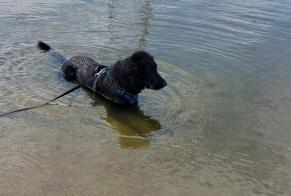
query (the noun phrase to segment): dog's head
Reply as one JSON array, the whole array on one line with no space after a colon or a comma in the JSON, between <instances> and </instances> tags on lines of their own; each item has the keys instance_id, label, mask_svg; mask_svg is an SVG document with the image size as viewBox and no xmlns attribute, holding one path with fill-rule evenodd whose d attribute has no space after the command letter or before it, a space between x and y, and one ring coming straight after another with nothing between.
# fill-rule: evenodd
<instances>
[{"instance_id":1,"label":"dog's head","mask_svg":"<svg viewBox=\"0 0 291 196\"><path fill-rule=\"evenodd\" d=\"M136 79L140 81L145 88L153 89L154 90L158 90L166 86L167 82L161 77L157 70L157 64L154 59L151 55L143 51L138 51L133 54L130 58L133 63L133 65L131 65L135 67L136 76L139 77Z\"/></svg>"}]
</instances>

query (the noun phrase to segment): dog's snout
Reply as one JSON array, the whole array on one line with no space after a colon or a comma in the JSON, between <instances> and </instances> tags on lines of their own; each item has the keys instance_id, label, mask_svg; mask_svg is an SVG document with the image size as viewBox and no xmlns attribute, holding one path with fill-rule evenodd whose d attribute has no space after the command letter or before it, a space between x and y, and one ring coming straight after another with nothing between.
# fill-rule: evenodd
<instances>
[{"instance_id":1,"label":"dog's snout","mask_svg":"<svg viewBox=\"0 0 291 196\"><path fill-rule=\"evenodd\" d=\"M166 80L163 80L163 86L164 88L167 84Z\"/></svg>"},{"instance_id":2,"label":"dog's snout","mask_svg":"<svg viewBox=\"0 0 291 196\"><path fill-rule=\"evenodd\" d=\"M161 89L167 85L166 79L165 81L160 75L158 75L154 78L153 78L150 80L148 86L147 84L147 88L155 90L157 90Z\"/></svg>"},{"instance_id":3,"label":"dog's snout","mask_svg":"<svg viewBox=\"0 0 291 196\"><path fill-rule=\"evenodd\" d=\"M161 89L167 85L166 79L165 81L162 77L162 80L158 86L158 89L157 90Z\"/></svg>"}]
</instances>

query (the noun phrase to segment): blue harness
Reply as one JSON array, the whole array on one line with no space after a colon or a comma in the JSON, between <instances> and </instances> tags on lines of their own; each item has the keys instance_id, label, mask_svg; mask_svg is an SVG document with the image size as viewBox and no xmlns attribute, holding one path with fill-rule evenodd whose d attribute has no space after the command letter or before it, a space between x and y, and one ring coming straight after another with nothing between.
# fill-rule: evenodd
<instances>
[{"instance_id":1,"label":"blue harness","mask_svg":"<svg viewBox=\"0 0 291 196\"><path fill-rule=\"evenodd\" d=\"M105 95L104 94L104 93L98 91L97 93L101 94L101 95L110 100L116 103L121 104L133 104L138 102L138 95L134 95L128 92L123 88L116 83L114 84L116 89L114 90L117 92L114 92L115 96L113 97L109 97ZM99 72L95 74L95 78L94 82L93 87L96 87L98 80L110 76L110 68L108 67L103 67Z\"/></svg>"}]
</instances>

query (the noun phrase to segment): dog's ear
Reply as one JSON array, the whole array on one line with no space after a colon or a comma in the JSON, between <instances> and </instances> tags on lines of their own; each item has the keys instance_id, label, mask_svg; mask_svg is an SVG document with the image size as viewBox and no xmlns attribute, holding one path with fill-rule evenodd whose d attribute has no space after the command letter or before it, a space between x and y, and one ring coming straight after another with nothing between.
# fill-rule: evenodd
<instances>
[{"instance_id":1,"label":"dog's ear","mask_svg":"<svg viewBox=\"0 0 291 196\"><path fill-rule=\"evenodd\" d=\"M149 55L145 52L143 51L137 51L139 52L135 52L131 57L131 60L135 63L139 65L143 64L141 65L145 64L146 57Z\"/></svg>"}]
</instances>

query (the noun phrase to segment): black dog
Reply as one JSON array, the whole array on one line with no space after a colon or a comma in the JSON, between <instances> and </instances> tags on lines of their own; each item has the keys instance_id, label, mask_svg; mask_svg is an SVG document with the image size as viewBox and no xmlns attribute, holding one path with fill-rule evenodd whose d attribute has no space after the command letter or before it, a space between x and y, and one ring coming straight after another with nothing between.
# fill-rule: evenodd
<instances>
[{"instance_id":1,"label":"black dog","mask_svg":"<svg viewBox=\"0 0 291 196\"><path fill-rule=\"evenodd\" d=\"M55 52L51 52L51 47L43 42L38 42L38 48L44 51L50 51L53 56L58 57L63 65L62 69L65 79L69 81L76 81L86 87L112 101L119 104L134 104L138 102L138 95L142 90L146 88L158 90L167 85L166 81L161 77L157 71L157 64L152 56L143 51L139 51L125 59L117 62L111 66L105 66L98 63L89 57L77 56L66 61L62 56Z\"/></svg>"}]
</instances>

